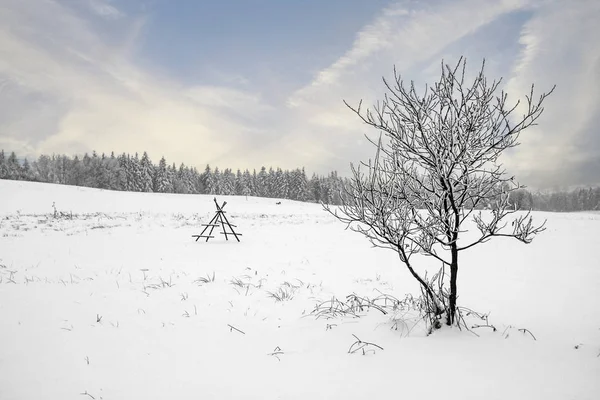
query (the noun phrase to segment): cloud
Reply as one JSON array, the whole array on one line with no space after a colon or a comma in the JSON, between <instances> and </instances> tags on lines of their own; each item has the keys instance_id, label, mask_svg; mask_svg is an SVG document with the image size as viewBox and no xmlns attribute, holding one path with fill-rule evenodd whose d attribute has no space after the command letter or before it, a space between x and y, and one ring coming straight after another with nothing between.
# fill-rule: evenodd
<instances>
[{"instance_id":1,"label":"cloud","mask_svg":"<svg viewBox=\"0 0 600 400\"><path fill-rule=\"evenodd\" d=\"M534 185L542 187L555 186L567 186L575 184L600 184L600 169L591 174L588 167L600 164L600 143L598 125L600 105L600 32L597 27L600 16L600 4L596 1L581 0L570 2L566 8L564 2L550 1L540 4L533 16L522 28L520 40L522 47L520 58L514 67L506 89L509 93L526 94L534 82L538 93L549 90L555 83L558 87L545 103L545 112L539 120L539 125L522 133L520 150L509 158L506 164Z\"/></svg>"},{"instance_id":2,"label":"cloud","mask_svg":"<svg viewBox=\"0 0 600 400\"><path fill-rule=\"evenodd\" d=\"M257 122L247 125L247 121L268 120L269 107L262 103L259 94L223 87L201 86L186 86L170 77L151 72L134 61L135 42L142 34L144 17L127 17L106 3L90 2L94 10L103 16L121 16L118 27L122 30L121 36L107 39L98 35L77 11L58 1L46 1L34 10L18 0L8 0L3 6L0 23L0 78L3 88L0 94L0 145L9 146L23 156L31 157L41 153L67 153L123 151L128 152L148 151L150 155L157 158L163 155L169 160L186 162L195 165L210 162L226 165L240 159L245 146L252 148L253 137L265 134ZM21 29L25 20L32 29ZM123 31L123 25L131 28Z\"/></svg>"},{"instance_id":3,"label":"cloud","mask_svg":"<svg viewBox=\"0 0 600 400\"><path fill-rule=\"evenodd\" d=\"M110 19L116 19L124 17L124 13L123 13L114 6L107 1L99 0L88 0L88 4L91 10L98 15Z\"/></svg>"},{"instance_id":4,"label":"cloud","mask_svg":"<svg viewBox=\"0 0 600 400\"><path fill-rule=\"evenodd\" d=\"M530 186L542 188L556 186L600 184L600 171L590 172L591 167L600 164L600 140L597 125L600 107L600 32L597 28L600 3L592 0L583 0L566 3L559 1L477 1L463 0L428 3L401 2L386 9L357 35L352 47L334 63L317 74L313 81L290 96L288 106L304 117L303 134L294 133L296 147L323 146L329 150L320 153L341 171L350 156L352 161L365 160L374 152L361 138L361 134L378 135L363 124L344 107L341 100L345 99L355 106L363 98L365 107L382 98L384 91L380 76L391 78L393 64L406 80L415 80L418 88L435 81L439 75L440 59L453 64L461 55L466 56L474 72L483 57L487 59L486 71L491 78L508 76L504 86L513 99L524 98L534 81L538 90L549 90L553 84L558 84L557 91L546 101L546 112L539 121L540 125L523 132L521 146L504 157L503 161L510 171Z\"/></svg>"},{"instance_id":5,"label":"cloud","mask_svg":"<svg viewBox=\"0 0 600 400\"><path fill-rule=\"evenodd\" d=\"M269 64L262 60L244 59L237 71L228 65L230 76L220 72L211 85L184 81L139 56L147 30L152 29L152 16L122 12L111 0L91 0L79 3L65 0L46 0L31 7L30 1L5 0L0 3L0 146L30 157L43 153L120 152L149 152L150 156L202 167L206 162L222 167L257 168L270 165L291 168L303 165L322 174L334 169L346 174L349 163L368 159L374 153L362 134L376 135L343 105L343 98L355 106L361 98L366 106L381 98L385 90L380 77L391 77L394 64L406 80L415 80L418 89L438 78L441 59L453 64L461 54L467 56L474 70L485 56L490 77L507 76L505 88L514 99L525 95L533 81L541 91L557 83L557 91L549 98L539 126L522 133L522 145L505 157L506 166L527 184L535 187L600 182L600 138L597 127L600 123L600 36L595 24L600 18L598 1L590 0L566 2L555 0L467 0L399 1L388 6L356 33L351 46L330 65L316 72L310 82L288 81L262 88L244 76L245 67ZM272 71L279 77L287 76L284 71Z\"/></svg>"},{"instance_id":6,"label":"cloud","mask_svg":"<svg viewBox=\"0 0 600 400\"><path fill-rule=\"evenodd\" d=\"M329 150L320 152L323 157L327 157L337 169L346 170L349 161L358 162L372 155L372 149L362 138L362 133L371 132L342 103L343 98L354 106L363 98L365 107L382 98L385 89L381 80L382 76L390 78L394 64L408 81L414 79L424 87L425 82L431 83L439 74L440 60L446 49L459 43L467 36L473 35L492 22L506 14L523 8L527 3L515 1L488 2L483 5L481 1L464 0L460 1L440 1L426 4L414 2L401 2L384 9L374 22L364 27L357 35L352 47L332 65L319 72L309 84L292 94L288 100L288 107L304 117L305 124L301 125L302 133L297 130L289 136L295 136L295 147L323 146ZM462 53L450 55L450 62L454 62Z\"/></svg>"}]
</instances>

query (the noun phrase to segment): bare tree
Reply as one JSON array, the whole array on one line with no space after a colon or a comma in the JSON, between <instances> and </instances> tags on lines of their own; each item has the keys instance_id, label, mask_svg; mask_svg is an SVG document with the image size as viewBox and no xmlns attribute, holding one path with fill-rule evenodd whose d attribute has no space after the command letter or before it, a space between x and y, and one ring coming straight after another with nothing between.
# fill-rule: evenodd
<instances>
[{"instance_id":1,"label":"bare tree","mask_svg":"<svg viewBox=\"0 0 600 400\"><path fill-rule=\"evenodd\" d=\"M376 246L393 249L422 288L432 323L445 315L446 325L458 324L456 300L459 254L494 237L511 237L528 244L534 236L544 230L544 223L535 226L529 212L519 212L509 204L509 194L522 187L505 170L498 159L502 152L517 145L520 132L535 124L543 111L542 103L554 89L534 100L534 86L524 102L508 106L506 92L497 93L501 80L489 83L484 75L485 61L471 84L465 82L466 59L461 58L454 67L442 63L440 80L431 87L426 87L423 95L417 94L413 81L407 87L394 68L394 82L390 84L384 77L387 95L371 109L362 110L362 100L356 108L344 103L367 124L380 131L379 140L369 140L376 148L375 159L352 168L353 176L344 187L343 204L339 208L326 206L327 210L354 230L363 234ZM425 273L416 271L417 254L430 257L441 263L440 273L428 280ZM476 234L465 235L467 220L473 220L477 229Z\"/></svg>"}]
</instances>

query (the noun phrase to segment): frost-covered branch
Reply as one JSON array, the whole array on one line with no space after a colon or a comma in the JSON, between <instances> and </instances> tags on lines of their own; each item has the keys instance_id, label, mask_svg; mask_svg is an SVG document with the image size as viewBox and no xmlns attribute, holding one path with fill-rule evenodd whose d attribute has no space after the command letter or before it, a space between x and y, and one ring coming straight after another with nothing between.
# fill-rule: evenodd
<instances>
[{"instance_id":1,"label":"frost-covered branch","mask_svg":"<svg viewBox=\"0 0 600 400\"><path fill-rule=\"evenodd\" d=\"M442 64L440 80L419 94L412 82L407 86L394 68L394 81L383 80L388 93L372 109L363 109L362 100L356 108L344 103L365 123L381 132L378 141L367 138L376 149L375 158L352 169L353 176L343 189L343 204L338 208L325 208L351 229L363 234L376 246L391 248L429 294L434 289L415 271L413 258L417 254L434 258L450 269L450 283L447 324L454 323L458 253L497 236L512 237L525 243L544 230L544 224L535 225L529 213L511 218L516 211L509 203L509 194L523 187L507 174L499 159L502 152L518 145L519 133L536 123L543 111L543 101L555 88L535 99L533 85L523 104L507 105L507 94L502 91L497 95L501 80L488 81L484 74L484 63L470 84L465 80L466 60L461 58L454 67ZM474 219L480 234L473 242L459 246L459 239L465 231L465 221ZM490 209L491 219L475 210ZM519 117L514 116L518 110L523 114Z\"/></svg>"}]
</instances>

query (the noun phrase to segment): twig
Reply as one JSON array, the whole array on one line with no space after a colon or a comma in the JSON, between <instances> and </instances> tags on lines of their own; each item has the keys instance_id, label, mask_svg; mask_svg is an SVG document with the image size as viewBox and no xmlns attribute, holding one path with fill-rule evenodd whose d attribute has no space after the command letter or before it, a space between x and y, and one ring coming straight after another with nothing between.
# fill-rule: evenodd
<instances>
[{"instance_id":1,"label":"twig","mask_svg":"<svg viewBox=\"0 0 600 400\"><path fill-rule=\"evenodd\" d=\"M230 327L230 331L231 333L234 329L235 330L245 335L245 332L244 332L237 328L229 324L226 325Z\"/></svg>"},{"instance_id":2,"label":"twig","mask_svg":"<svg viewBox=\"0 0 600 400\"><path fill-rule=\"evenodd\" d=\"M495 333L497 330L497 328L495 326L487 324L483 325L480 325L476 324L471 326L472 329L479 328L491 328Z\"/></svg>"},{"instance_id":3,"label":"twig","mask_svg":"<svg viewBox=\"0 0 600 400\"><path fill-rule=\"evenodd\" d=\"M366 347L371 346L379 348L380 350L384 350L382 347L376 344L368 342L363 341L356 336L356 335L352 334L357 340L351 345L348 351L349 354L353 354L357 351L359 350L363 350L363 355L367 354L366 353L364 349Z\"/></svg>"},{"instance_id":4,"label":"twig","mask_svg":"<svg viewBox=\"0 0 600 400\"><path fill-rule=\"evenodd\" d=\"M94 400L95 400L95 397L90 394L86 391L84 393L80 393L80 395L86 395L93 399Z\"/></svg>"},{"instance_id":5,"label":"twig","mask_svg":"<svg viewBox=\"0 0 600 400\"><path fill-rule=\"evenodd\" d=\"M268 354L268 355L276 357L278 360L279 362L280 360L279 356L284 354L284 353L280 347L278 345L274 350L273 352L269 353Z\"/></svg>"},{"instance_id":6,"label":"twig","mask_svg":"<svg viewBox=\"0 0 600 400\"><path fill-rule=\"evenodd\" d=\"M522 328L518 329L518 331L523 332L525 335L525 333L529 333L532 337L533 339L537 341L536 337L532 334L532 332L525 328Z\"/></svg>"}]
</instances>

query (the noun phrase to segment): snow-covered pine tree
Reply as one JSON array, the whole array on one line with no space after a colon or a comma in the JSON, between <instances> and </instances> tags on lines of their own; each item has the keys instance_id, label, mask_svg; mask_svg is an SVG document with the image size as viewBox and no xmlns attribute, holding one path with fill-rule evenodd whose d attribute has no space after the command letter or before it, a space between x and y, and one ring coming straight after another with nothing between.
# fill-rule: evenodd
<instances>
[{"instance_id":1,"label":"snow-covered pine tree","mask_svg":"<svg viewBox=\"0 0 600 400\"><path fill-rule=\"evenodd\" d=\"M20 166L18 160L14 151L13 151L8 158L6 163L7 165L7 179L16 180L18 180L20 176Z\"/></svg>"},{"instance_id":2,"label":"snow-covered pine tree","mask_svg":"<svg viewBox=\"0 0 600 400\"><path fill-rule=\"evenodd\" d=\"M130 158L130 169L132 190L138 192L142 192L144 188L144 185L142 177L142 172L141 161L137 152L134 157Z\"/></svg>"},{"instance_id":3,"label":"snow-covered pine tree","mask_svg":"<svg viewBox=\"0 0 600 400\"><path fill-rule=\"evenodd\" d=\"M131 191L129 184L127 172L128 163L127 154L123 153L116 157L117 163L116 182L117 190L126 191Z\"/></svg>"},{"instance_id":4,"label":"snow-covered pine tree","mask_svg":"<svg viewBox=\"0 0 600 400\"><path fill-rule=\"evenodd\" d=\"M243 194L244 190L243 189L243 176L239 168L236 173L235 186L235 194L239 196Z\"/></svg>"},{"instance_id":5,"label":"snow-covered pine tree","mask_svg":"<svg viewBox=\"0 0 600 400\"><path fill-rule=\"evenodd\" d=\"M51 160L49 156L41 154L38 158L34 163L34 170L36 170L39 181L43 182L54 183L53 178L54 174L52 170L55 168L51 164Z\"/></svg>"},{"instance_id":6,"label":"snow-covered pine tree","mask_svg":"<svg viewBox=\"0 0 600 400\"><path fill-rule=\"evenodd\" d=\"M288 182L286 181L284 173L281 168L277 168L274 175L273 192L273 197L278 198L287 198L288 192Z\"/></svg>"},{"instance_id":7,"label":"snow-covered pine tree","mask_svg":"<svg viewBox=\"0 0 600 400\"><path fill-rule=\"evenodd\" d=\"M122 190L120 186L119 176L120 170L120 165L118 160L115 156L113 151L110 156L111 157L107 157L105 161L108 172L109 181L108 188L111 190Z\"/></svg>"},{"instance_id":8,"label":"snow-covered pine tree","mask_svg":"<svg viewBox=\"0 0 600 400\"><path fill-rule=\"evenodd\" d=\"M287 199L288 197L288 193L290 189L290 185L286 178L286 176L282 170L280 169L282 168L277 168L277 170L275 173L275 179L277 186L278 195L276 196L282 199Z\"/></svg>"},{"instance_id":9,"label":"snow-covered pine tree","mask_svg":"<svg viewBox=\"0 0 600 400\"><path fill-rule=\"evenodd\" d=\"M255 169L253 169L252 178L251 191L252 196L259 196L258 181L258 174L257 174Z\"/></svg>"},{"instance_id":10,"label":"snow-covered pine tree","mask_svg":"<svg viewBox=\"0 0 600 400\"><path fill-rule=\"evenodd\" d=\"M184 172L185 182L187 186L189 193L193 193L198 194L204 193L204 189L201 178L201 174L199 174L196 168L185 167Z\"/></svg>"},{"instance_id":11,"label":"snow-covered pine tree","mask_svg":"<svg viewBox=\"0 0 600 400\"><path fill-rule=\"evenodd\" d=\"M257 196L260 197L267 197L269 196L268 189L267 173L266 168L262 166L260 171L257 176L256 185Z\"/></svg>"},{"instance_id":12,"label":"snow-covered pine tree","mask_svg":"<svg viewBox=\"0 0 600 400\"><path fill-rule=\"evenodd\" d=\"M210 194L222 195L222 174L218 167L215 167L215 169L213 175L213 187Z\"/></svg>"},{"instance_id":13,"label":"snow-covered pine tree","mask_svg":"<svg viewBox=\"0 0 600 400\"><path fill-rule=\"evenodd\" d=\"M92 175L94 167L93 164L92 157L90 157L88 153L85 153L82 159L82 185L88 187L95 187L96 183L95 179Z\"/></svg>"},{"instance_id":14,"label":"snow-covered pine tree","mask_svg":"<svg viewBox=\"0 0 600 400\"><path fill-rule=\"evenodd\" d=\"M7 179L8 173L8 168L6 164L6 157L3 149L1 150L0 151L0 179Z\"/></svg>"},{"instance_id":15,"label":"snow-covered pine tree","mask_svg":"<svg viewBox=\"0 0 600 400\"><path fill-rule=\"evenodd\" d=\"M173 178L173 192L178 193L185 194L190 193L188 186L185 182L185 165L182 163Z\"/></svg>"},{"instance_id":16,"label":"snow-covered pine tree","mask_svg":"<svg viewBox=\"0 0 600 400\"><path fill-rule=\"evenodd\" d=\"M311 199L311 194L309 190L308 184L308 180L306 174L305 168L303 166L299 172L300 192L299 190L300 195L299 200L302 201L310 201Z\"/></svg>"},{"instance_id":17,"label":"snow-covered pine tree","mask_svg":"<svg viewBox=\"0 0 600 400\"><path fill-rule=\"evenodd\" d=\"M314 172L309 182L309 190L311 193L312 198L318 203L322 202L321 191L321 183L319 178L316 174Z\"/></svg>"},{"instance_id":18,"label":"snow-covered pine tree","mask_svg":"<svg viewBox=\"0 0 600 400\"><path fill-rule=\"evenodd\" d=\"M140 177L141 191L146 192L153 192L153 186L154 166L151 161L146 151L145 150L140 161Z\"/></svg>"},{"instance_id":19,"label":"snow-covered pine tree","mask_svg":"<svg viewBox=\"0 0 600 400\"><path fill-rule=\"evenodd\" d=\"M216 186L215 177L213 172L210 167L207 163L207 165L204 172L202 176L202 181L204 186L204 190L206 194L216 194Z\"/></svg>"},{"instance_id":20,"label":"snow-covered pine tree","mask_svg":"<svg viewBox=\"0 0 600 400\"><path fill-rule=\"evenodd\" d=\"M80 186L80 182L76 178L82 179L76 176L76 173L81 173L81 162L78 156L76 156L72 159L68 158L68 162L66 170L66 177L65 177L67 185L71 185Z\"/></svg>"},{"instance_id":21,"label":"snow-covered pine tree","mask_svg":"<svg viewBox=\"0 0 600 400\"><path fill-rule=\"evenodd\" d=\"M330 191L331 197L331 204L337 205L341 204L341 197L340 193L341 189L341 182L338 176L336 170L330 173L328 179L327 177L328 182L328 186Z\"/></svg>"},{"instance_id":22,"label":"snow-covered pine tree","mask_svg":"<svg viewBox=\"0 0 600 400\"><path fill-rule=\"evenodd\" d=\"M33 172L30 164L27 158L25 158L22 165L21 169L21 173L20 180L28 181L32 181L33 179Z\"/></svg>"},{"instance_id":23,"label":"snow-covered pine tree","mask_svg":"<svg viewBox=\"0 0 600 400\"><path fill-rule=\"evenodd\" d=\"M192 185L191 193L202 194L206 194L206 190L202 179L202 174L200 174L198 170L194 167L188 168L189 172L189 178Z\"/></svg>"},{"instance_id":24,"label":"snow-covered pine tree","mask_svg":"<svg viewBox=\"0 0 600 400\"><path fill-rule=\"evenodd\" d=\"M101 157L93 160L94 170L94 174L96 178L97 188L106 189L111 189L114 187L113 178L113 173L110 168L115 167L110 163L110 159L106 157L104 152Z\"/></svg>"},{"instance_id":25,"label":"snow-covered pine tree","mask_svg":"<svg viewBox=\"0 0 600 400\"><path fill-rule=\"evenodd\" d=\"M167 168L168 177L170 186L170 190L169 193L174 193L174 188L175 180L177 179L178 171L178 170L174 162Z\"/></svg>"},{"instance_id":26,"label":"snow-covered pine tree","mask_svg":"<svg viewBox=\"0 0 600 400\"><path fill-rule=\"evenodd\" d=\"M300 169L299 168L289 173L290 179L290 187L289 191L291 200L306 201L310 198L309 197L308 184L304 168Z\"/></svg>"},{"instance_id":27,"label":"snow-covered pine tree","mask_svg":"<svg viewBox=\"0 0 600 400\"><path fill-rule=\"evenodd\" d=\"M242 177L242 193L240 193L244 196L251 196L253 192L253 183L252 176L249 171L250 170L246 169L243 174Z\"/></svg>"},{"instance_id":28,"label":"snow-covered pine tree","mask_svg":"<svg viewBox=\"0 0 600 400\"><path fill-rule=\"evenodd\" d=\"M50 159L51 170L54 171L53 183L66 184L67 180L68 165L70 160L68 160L66 156L64 157L60 155L53 154Z\"/></svg>"},{"instance_id":29,"label":"snow-covered pine tree","mask_svg":"<svg viewBox=\"0 0 600 400\"><path fill-rule=\"evenodd\" d=\"M221 186L220 184L221 189L220 193L224 195L235 195L235 176L230 169L225 169L221 177Z\"/></svg>"},{"instance_id":30,"label":"snow-covered pine tree","mask_svg":"<svg viewBox=\"0 0 600 400\"><path fill-rule=\"evenodd\" d=\"M275 171L272 167L270 167L267 173L266 182L266 188L267 197L277 197L275 192L276 192Z\"/></svg>"},{"instance_id":31,"label":"snow-covered pine tree","mask_svg":"<svg viewBox=\"0 0 600 400\"><path fill-rule=\"evenodd\" d=\"M154 177L153 182L153 191L157 193L167 193L172 192L172 188L169 179L167 168L166 160L163 156L160 160L158 165L155 169Z\"/></svg>"}]
</instances>

